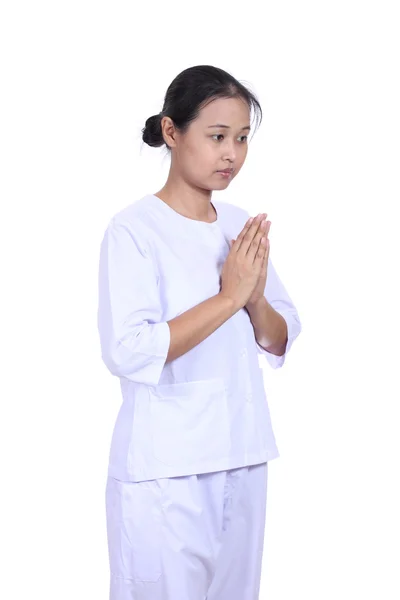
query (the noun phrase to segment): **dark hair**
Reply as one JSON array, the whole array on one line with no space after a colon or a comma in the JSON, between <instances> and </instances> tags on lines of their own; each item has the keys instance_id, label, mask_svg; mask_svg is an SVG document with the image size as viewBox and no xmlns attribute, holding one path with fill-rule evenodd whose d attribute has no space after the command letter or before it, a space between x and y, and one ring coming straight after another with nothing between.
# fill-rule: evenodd
<instances>
[{"instance_id":1,"label":"dark hair","mask_svg":"<svg viewBox=\"0 0 400 600\"><path fill-rule=\"evenodd\" d=\"M184 134L187 130L191 122L197 118L201 109L210 102L218 98L243 98L251 110L253 108L259 118L257 126L262 122L262 111L259 101L251 91L226 71L209 65L199 65L184 70L174 79L168 88L165 96L163 109L158 115L154 115L148 118L142 131L142 140L151 147L160 147L165 144L169 148L162 135L161 120L164 116L170 117L179 131Z\"/></svg>"}]
</instances>

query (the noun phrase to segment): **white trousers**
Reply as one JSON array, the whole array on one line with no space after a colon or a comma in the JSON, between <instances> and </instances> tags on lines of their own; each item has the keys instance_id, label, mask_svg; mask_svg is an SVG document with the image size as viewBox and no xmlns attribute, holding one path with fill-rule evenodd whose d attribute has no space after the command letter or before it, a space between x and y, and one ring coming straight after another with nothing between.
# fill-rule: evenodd
<instances>
[{"instance_id":1,"label":"white trousers","mask_svg":"<svg viewBox=\"0 0 400 600\"><path fill-rule=\"evenodd\" d=\"M266 508L268 463L264 463L226 471L137 482L121 481L108 476L106 488L106 513L110 574L110 600L258 600L264 539Z\"/></svg>"}]
</instances>

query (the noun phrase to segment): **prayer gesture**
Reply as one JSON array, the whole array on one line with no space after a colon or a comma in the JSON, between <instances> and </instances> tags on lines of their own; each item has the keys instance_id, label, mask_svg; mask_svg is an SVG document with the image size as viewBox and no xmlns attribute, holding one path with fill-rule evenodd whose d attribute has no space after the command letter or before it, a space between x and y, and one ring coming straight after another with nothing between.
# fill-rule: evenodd
<instances>
[{"instance_id":1,"label":"prayer gesture","mask_svg":"<svg viewBox=\"0 0 400 600\"><path fill-rule=\"evenodd\" d=\"M267 277L267 269L270 246L268 236L271 222L265 220L267 213L261 213L255 219L250 218L238 236L236 240L231 240L229 253L223 266L221 277L221 293L233 299L238 308L254 305L264 294Z\"/></svg>"}]
</instances>

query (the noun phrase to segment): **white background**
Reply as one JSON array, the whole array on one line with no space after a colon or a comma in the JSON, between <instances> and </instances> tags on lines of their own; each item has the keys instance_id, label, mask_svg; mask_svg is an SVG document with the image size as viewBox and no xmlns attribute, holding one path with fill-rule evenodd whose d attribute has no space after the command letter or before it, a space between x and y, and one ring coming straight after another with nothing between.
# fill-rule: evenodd
<instances>
[{"instance_id":1,"label":"white background","mask_svg":"<svg viewBox=\"0 0 400 600\"><path fill-rule=\"evenodd\" d=\"M264 120L250 143L248 157L240 174L226 190L213 197L244 207L253 215L266 211L271 222L271 259L298 309L303 329L281 370L263 369L280 458L270 463L267 516L261 599L353 600L360 598L398 600L400 596L399 387L399 221L400 111L398 3L385 1L278 1L263 3L152 3L68 1L4 2L0 11L1 101L1 416L1 599L108 600L108 567L104 496L109 446L120 401L119 383L102 364L96 322L99 245L108 221L118 211L145 194L159 191L167 177L170 162L164 150L141 145L141 131L147 117L160 112L166 88L181 70L201 63L226 69L256 93L264 111Z\"/></svg>"}]
</instances>

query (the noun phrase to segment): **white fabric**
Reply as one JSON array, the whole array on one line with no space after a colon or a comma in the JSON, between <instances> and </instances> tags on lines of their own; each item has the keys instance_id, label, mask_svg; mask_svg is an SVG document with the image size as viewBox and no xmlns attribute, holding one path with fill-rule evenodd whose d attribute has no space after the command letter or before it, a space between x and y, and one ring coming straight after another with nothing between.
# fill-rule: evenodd
<instances>
[{"instance_id":1,"label":"white fabric","mask_svg":"<svg viewBox=\"0 0 400 600\"><path fill-rule=\"evenodd\" d=\"M266 511L268 462L233 470L140 482L120 481L108 476L106 488L106 505L110 576L110 600L255 600L259 597Z\"/></svg>"},{"instance_id":2,"label":"white fabric","mask_svg":"<svg viewBox=\"0 0 400 600\"><path fill-rule=\"evenodd\" d=\"M229 251L229 240L237 237L249 216L245 210L228 203L212 201L219 218L212 224L183 217L155 195L147 195L123 209L110 220L101 243L99 273L98 327L103 361L111 373L119 378L123 401L118 413L111 441L108 474L118 479L138 482L153 479L227 470L271 460L279 456L271 422L258 355L264 357L272 368L281 368L294 341L301 331L301 324L295 307L269 259L265 296L270 304L284 317L288 328L288 339L285 355L278 357L266 351L256 342L253 327L247 310L242 308L202 342L175 360L165 363L171 338L168 321L219 292L221 270Z\"/></svg>"}]
</instances>

